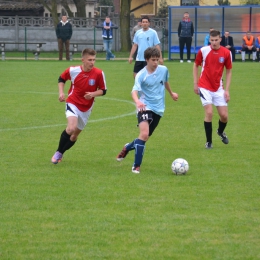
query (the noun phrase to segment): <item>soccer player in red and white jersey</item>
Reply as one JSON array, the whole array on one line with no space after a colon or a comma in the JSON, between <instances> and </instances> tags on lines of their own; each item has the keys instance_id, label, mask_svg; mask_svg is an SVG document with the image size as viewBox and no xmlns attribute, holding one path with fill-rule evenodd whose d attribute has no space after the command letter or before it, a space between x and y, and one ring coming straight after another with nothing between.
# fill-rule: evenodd
<instances>
[{"instance_id":1,"label":"soccer player in red and white jersey","mask_svg":"<svg viewBox=\"0 0 260 260\"><path fill-rule=\"evenodd\" d=\"M212 125L213 109L212 104L216 106L219 116L219 126L217 132L224 144L228 144L229 141L224 131L228 121L228 111L227 104L230 99L229 91L231 80L232 56L229 50L222 46L220 46L221 39L219 31L214 30L210 32L210 45L201 48L197 54L193 68L194 88L194 92L199 95L205 112L204 125L206 136L206 142L205 146L208 150L213 147L212 142ZM224 68L226 68L226 76L225 89L223 86L223 81L222 79ZM200 77L198 77L198 67L202 66Z\"/></svg>"},{"instance_id":2,"label":"soccer player in red and white jersey","mask_svg":"<svg viewBox=\"0 0 260 260\"><path fill-rule=\"evenodd\" d=\"M96 50L86 48L82 52L82 66L72 66L66 69L60 76L58 80L59 96L59 101L62 102L66 101L66 109L67 125L66 129L62 132L57 150L50 161L55 164L61 162L64 153L74 145L81 131L83 130L87 123L93 107L95 97L105 95L107 90L105 76L103 71L95 67L94 67L96 56ZM66 81L71 81L67 99L65 99L64 89Z\"/></svg>"}]
</instances>

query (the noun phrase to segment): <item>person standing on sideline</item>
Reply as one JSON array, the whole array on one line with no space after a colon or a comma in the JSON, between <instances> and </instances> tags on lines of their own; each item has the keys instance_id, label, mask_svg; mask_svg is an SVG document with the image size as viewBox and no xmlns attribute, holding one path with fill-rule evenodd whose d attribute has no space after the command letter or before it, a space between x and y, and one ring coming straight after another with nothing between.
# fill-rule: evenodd
<instances>
[{"instance_id":1,"label":"person standing on sideline","mask_svg":"<svg viewBox=\"0 0 260 260\"><path fill-rule=\"evenodd\" d=\"M187 13L186 11L183 16L182 22L181 20L178 27L179 46L180 50L180 62L183 63L183 53L184 47L186 44L187 54L187 62L191 62L190 58L191 52L192 36L193 38L194 29L193 22L190 20L188 11Z\"/></svg>"},{"instance_id":2,"label":"person standing on sideline","mask_svg":"<svg viewBox=\"0 0 260 260\"><path fill-rule=\"evenodd\" d=\"M225 31L224 35L221 40L220 45L227 48L228 49L229 49L232 54L232 60L234 63L235 59L235 50L233 41L233 37L229 35L229 31Z\"/></svg>"},{"instance_id":3,"label":"person standing on sideline","mask_svg":"<svg viewBox=\"0 0 260 260\"><path fill-rule=\"evenodd\" d=\"M257 61L260 62L259 51L260 53L260 36L258 36L257 38L256 36L255 45L257 53Z\"/></svg>"},{"instance_id":4,"label":"person standing on sideline","mask_svg":"<svg viewBox=\"0 0 260 260\"><path fill-rule=\"evenodd\" d=\"M145 50L144 55L147 65L137 73L132 91L132 98L136 104L137 112L137 117L139 129L140 132L138 138L134 139L131 143L127 143L117 157L117 161L122 161L131 150L135 150L135 160L132 168L132 172L137 174L140 173L140 169L145 149L145 144L154 131L163 115L165 108L165 88L168 92L173 100L177 101L178 97L177 93L172 92L168 81L169 77L169 73L167 67L158 64L161 56L160 50L155 47L150 47Z\"/></svg>"},{"instance_id":5,"label":"person standing on sideline","mask_svg":"<svg viewBox=\"0 0 260 260\"><path fill-rule=\"evenodd\" d=\"M214 30L215 29L211 28L209 29L209 33L205 36L204 41L204 46L207 46L211 44L210 41L210 32Z\"/></svg>"},{"instance_id":6,"label":"person standing on sideline","mask_svg":"<svg viewBox=\"0 0 260 260\"><path fill-rule=\"evenodd\" d=\"M70 60L69 53L70 40L72 35L72 26L68 21L68 19L66 15L63 15L61 20L58 24L56 28L56 34L58 42L59 56L59 60L62 60L63 56L63 47L65 44L66 56L66 60Z\"/></svg>"},{"instance_id":7,"label":"person standing on sideline","mask_svg":"<svg viewBox=\"0 0 260 260\"><path fill-rule=\"evenodd\" d=\"M137 25L133 27L131 34L131 39L133 44L133 42L134 36L136 32L137 31L141 29L142 28L141 23L141 19L138 19L138 21ZM137 48L133 56L134 61L135 60L137 55L138 48Z\"/></svg>"},{"instance_id":8,"label":"person standing on sideline","mask_svg":"<svg viewBox=\"0 0 260 260\"><path fill-rule=\"evenodd\" d=\"M96 56L96 50L86 48L82 52L82 66L72 66L66 69L60 76L58 80L59 96L59 101L64 103L65 99L64 88L67 80L71 80L71 83L66 101L66 107L65 112L67 120L67 127L61 134L57 150L56 151L50 161L54 164L61 162L65 151L69 150L76 142L79 135L86 125L88 121L93 108L94 101L95 97L105 95L107 90L105 76L103 71L95 67L94 67Z\"/></svg>"},{"instance_id":9,"label":"person standing on sideline","mask_svg":"<svg viewBox=\"0 0 260 260\"><path fill-rule=\"evenodd\" d=\"M128 61L131 64L133 60L133 56L138 47L138 49L136 59L134 67L134 78L139 71L147 65L146 61L144 57L144 53L147 48L155 46L159 51L160 55L159 62L161 64L163 64L163 62L160 45L160 40L159 40L157 32L149 27L150 25L150 20L148 16L145 16L141 18L141 23L142 29L137 31L135 34L132 47Z\"/></svg>"},{"instance_id":10,"label":"person standing on sideline","mask_svg":"<svg viewBox=\"0 0 260 260\"><path fill-rule=\"evenodd\" d=\"M252 53L252 58L254 62L256 58L256 54L255 39L253 35L252 35L250 31L247 31L246 35L243 37L242 41L242 45L241 54L242 62L246 61L245 60L245 53L247 52Z\"/></svg>"},{"instance_id":11,"label":"person standing on sideline","mask_svg":"<svg viewBox=\"0 0 260 260\"><path fill-rule=\"evenodd\" d=\"M229 141L224 131L228 121L228 113L227 104L230 99L229 91L231 80L232 59L230 51L226 48L220 45L221 38L219 31L214 30L210 32L210 41L211 45L203 47L198 51L193 68L194 90L195 94L199 95L205 112L204 125L206 137L206 142L205 147L210 150L213 146L212 141L212 125L213 109L212 104L216 107L220 118L218 124L218 128L217 133L224 144L228 144ZM222 78L224 67L226 68L226 86L224 90ZM200 78L198 76L198 66L202 66Z\"/></svg>"},{"instance_id":12,"label":"person standing on sideline","mask_svg":"<svg viewBox=\"0 0 260 260\"><path fill-rule=\"evenodd\" d=\"M102 33L104 49L106 52L106 60L113 60L115 59L115 55L111 52L113 41L113 29L118 29L118 25L117 27L110 19L111 18L107 16L105 19L105 20L102 25L96 26L98 28L102 28Z\"/></svg>"}]
</instances>

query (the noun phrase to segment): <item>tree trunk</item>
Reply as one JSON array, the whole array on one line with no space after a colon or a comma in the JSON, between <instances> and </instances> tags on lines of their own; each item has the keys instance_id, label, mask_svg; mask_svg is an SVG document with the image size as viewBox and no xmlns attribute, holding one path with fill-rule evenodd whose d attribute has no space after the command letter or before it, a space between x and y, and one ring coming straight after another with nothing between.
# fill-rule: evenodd
<instances>
[{"instance_id":1,"label":"tree trunk","mask_svg":"<svg viewBox=\"0 0 260 260\"><path fill-rule=\"evenodd\" d=\"M85 10L86 1L84 0L73 0L76 6L77 10L77 17L86 17L86 8Z\"/></svg>"},{"instance_id":2,"label":"tree trunk","mask_svg":"<svg viewBox=\"0 0 260 260\"><path fill-rule=\"evenodd\" d=\"M132 45L130 37L130 12L131 0L121 0L120 9L120 33L121 47L121 51L130 51Z\"/></svg>"},{"instance_id":3,"label":"tree trunk","mask_svg":"<svg viewBox=\"0 0 260 260\"><path fill-rule=\"evenodd\" d=\"M54 29L56 29L57 25L59 22L59 18L57 14L57 2L54 0L50 1L50 6L46 4L46 1L44 0L40 0L40 3L43 4L44 7L51 13L53 21Z\"/></svg>"},{"instance_id":4,"label":"tree trunk","mask_svg":"<svg viewBox=\"0 0 260 260\"><path fill-rule=\"evenodd\" d=\"M74 16L73 13L70 8L66 0L62 0L61 3L66 10L68 14L69 17L73 17Z\"/></svg>"}]
</instances>

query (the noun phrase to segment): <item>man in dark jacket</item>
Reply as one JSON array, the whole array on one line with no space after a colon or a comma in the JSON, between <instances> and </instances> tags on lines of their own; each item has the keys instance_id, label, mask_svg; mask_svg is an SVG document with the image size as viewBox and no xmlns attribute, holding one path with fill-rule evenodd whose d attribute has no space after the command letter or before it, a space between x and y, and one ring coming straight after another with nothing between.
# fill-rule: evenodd
<instances>
[{"instance_id":1,"label":"man in dark jacket","mask_svg":"<svg viewBox=\"0 0 260 260\"><path fill-rule=\"evenodd\" d=\"M220 45L227 48L228 49L229 49L232 54L232 61L235 61L235 50L233 41L233 37L229 36L229 31L225 31L224 35L223 35L221 40Z\"/></svg>"},{"instance_id":2,"label":"man in dark jacket","mask_svg":"<svg viewBox=\"0 0 260 260\"><path fill-rule=\"evenodd\" d=\"M58 24L56 29L56 33L58 41L59 56L59 60L62 60L63 54L63 47L65 43L66 55L66 60L69 60L69 49L70 41L72 34L72 25L68 22L67 17L66 15L63 15L61 20Z\"/></svg>"},{"instance_id":3,"label":"man in dark jacket","mask_svg":"<svg viewBox=\"0 0 260 260\"><path fill-rule=\"evenodd\" d=\"M191 63L190 59L191 47L193 34L194 32L194 27L192 22L189 17L189 13L187 12L185 12L183 16L182 22L181 20L178 27L179 46L180 50L180 61L182 64L183 60L183 53L184 47L186 44L187 54L187 62Z\"/></svg>"}]
</instances>

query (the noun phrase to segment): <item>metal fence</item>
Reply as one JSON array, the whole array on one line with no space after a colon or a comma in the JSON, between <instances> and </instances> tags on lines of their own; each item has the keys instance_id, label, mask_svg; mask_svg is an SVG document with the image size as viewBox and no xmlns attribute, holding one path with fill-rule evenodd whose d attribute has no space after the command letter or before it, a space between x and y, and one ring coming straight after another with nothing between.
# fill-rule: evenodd
<instances>
[{"instance_id":1,"label":"metal fence","mask_svg":"<svg viewBox=\"0 0 260 260\"><path fill-rule=\"evenodd\" d=\"M0 25L1 31L0 38L0 42L16 42L25 41L24 34L25 29L27 29L27 41L42 41L47 43L42 47L42 51L55 50L57 44L55 35L53 19L50 17L32 17L16 16L12 17L8 16L0 16ZM73 17L68 19L73 27L73 31L72 40L78 42L93 41L94 39L97 41L102 41L101 29L95 29L95 26L103 23L104 18L87 18ZM167 39L164 33L168 24L168 18L151 18L151 28L156 30L162 43L162 50L167 49ZM121 47L120 38L120 30L115 30L114 35L114 50L119 51ZM130 23L130 34L132 29L137 23L137 19L131 16ZM112 22L120 27L120 21L119 17L111 17ZM13 50L20 50L21 47L14 45L9 45L6 49Z\"/></svg>"},{"instance_id":2,"label":"metal fence","mask_svg":"<svg viewBox=\"0 0 260 260\"><path fill-rule=\"evenodd\" d=\"M169 59L171 59L171 49L175 49L173 47L179 45L178 31L178 27L179 23L183 16L183 12L189 12L190 18L194 24L194 35L192 45L194 48L202 46L204 41L205 36L209 33L209 28L213 28L220 31L223 36L225 29L229 31L234 40L234 46L242 46L242 38L247 31L251 31L254 36L259 36L260 32L260 6L245 5L243 6L183 6L179 7L173 6L169 6L169 34L168 39L169 43L168 47Z\"/></svg>"}]
</instances>

